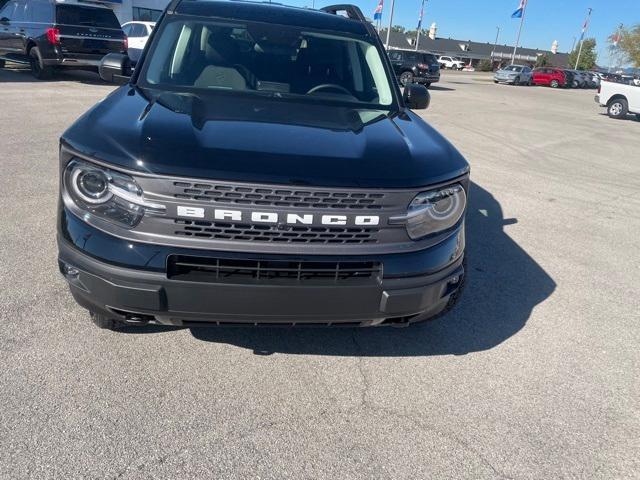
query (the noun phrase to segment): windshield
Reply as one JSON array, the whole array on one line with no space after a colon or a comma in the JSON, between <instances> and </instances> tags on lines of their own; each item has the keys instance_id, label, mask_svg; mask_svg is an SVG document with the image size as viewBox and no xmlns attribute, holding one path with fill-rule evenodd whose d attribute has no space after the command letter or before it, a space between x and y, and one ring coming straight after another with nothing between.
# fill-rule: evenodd
<instances>
[{"instance_id":1,"label":"windshield","mask_svg":"<svg viewBox=\"0 0 640 480\"><path fill-rule=\"evenodd\" d=\"M522 71L522 67L520 66L511 65L506 67L502 70L509 71L518 72Z\"/></svg>"},{"instance_id":2,"label":"windshield","mask_svg":"<svg viewBox=\"0 0 640 480\"><path fill-rule=\"evenodd\" d=\"M178 18L163 24L141 73L139 84L144 87L182 91L205 91L223 93L239 93L309 100L332 101L369 106L388 107L393 104L392 90L378 50L373 44L354 38L307 31L290 26L256 23L232 23Z\"/></svg>"},{"instance_id":3,"label":"windshield","mask_svg":"<svg viewBox=\"0 0 640 480\"><path fill-rule=\"evenodd\" d=\"M121 29L120 25L115 15L110 9L104 8L96 8L72 5L58 5L56 9L56 23L64 25L85 25L104 28Z\"/></svg>"}]
</instances>

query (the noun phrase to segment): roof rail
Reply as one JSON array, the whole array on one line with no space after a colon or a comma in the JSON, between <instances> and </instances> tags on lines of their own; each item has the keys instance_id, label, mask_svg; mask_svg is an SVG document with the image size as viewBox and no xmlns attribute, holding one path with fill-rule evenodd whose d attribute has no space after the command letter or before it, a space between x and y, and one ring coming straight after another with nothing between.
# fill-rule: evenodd
<instances>
[{"instance_id":1,"label":"roof rail","mask_svg":"<svg viewBox=\"0 0 640 480\"><path fill-rule=\"evenodd\" d=\"M361 11L359 7L351 4L335 4L337 5L332 5L321 8L320 10L328 13L336 15L340 12L345 12L347 17L350 19L356 20L364 23L368 23L368 21Z\"/></svg>"}]
</instances>

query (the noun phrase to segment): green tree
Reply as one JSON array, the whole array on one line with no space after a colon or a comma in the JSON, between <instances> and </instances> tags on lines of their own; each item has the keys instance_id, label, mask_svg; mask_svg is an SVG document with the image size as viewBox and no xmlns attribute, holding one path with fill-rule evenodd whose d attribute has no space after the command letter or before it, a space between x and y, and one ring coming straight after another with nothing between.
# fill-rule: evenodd
<instances>
[{"instance_id":1,"label":"green tree","mask_svg":"<svg viewBox=\"0 0 640 480\"><path fill-rule=\"evenodd\" d=\"M391 27L391 31L393 32L404 33L406 28L400 25L395 25Z\"/></svg>"},{"instance_id":2,"label":"green tree","mask_svg":"<svg viewBox=\"0 0 640 480\"><path fill-rule=\"evenodd\" d=\"M596 64L597 57L596 46L596 40L593 38L586 38L582 43L582 49L579 62L577 66L577 70L591 70ZM570 53L568 62L570 68L574 68L577 60L580 47L579 43L574 50Z\"/></svg>"},{"instance_id":3,"label":"green tree","mask_svg":"<svg viewBox=\"0 0 640 480\"><path fill-rule=\"evenodd\" d=\"M544 67L550 65L550 61L548 56L547 54L543 54L538 56L534 66L537 68Z\"/></svg>"},{"instance_id":4,"label":"green tree","mask_svg":"<svg viewBox=\"0 0 640 480\"><path fill-rule=\"evenodd\" d=\"M618 46L625 56L627 61L633 63L635 67L640 67L640 23L631 28L623 28L621 32L621 37Z\"/></svg>"},{"instance_id":5,"label":"green tree","mask_svg":"<svg viewBox=\"0 0 640 480\"><path fill-rule=\"evenodd\" d=\"M485 59L479 62L477 69L482 72L489 72L493 70L493 63L491 60Z\"/></svg>"}]
</instances>

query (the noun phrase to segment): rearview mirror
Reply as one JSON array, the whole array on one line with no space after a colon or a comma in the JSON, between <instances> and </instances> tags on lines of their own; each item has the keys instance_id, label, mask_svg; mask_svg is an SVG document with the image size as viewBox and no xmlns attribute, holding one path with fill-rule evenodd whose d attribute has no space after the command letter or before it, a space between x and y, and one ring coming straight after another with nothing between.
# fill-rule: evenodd
<instances>
[{"instance_id":1,"label":"rearview mirror","mask_svg":"<svg viewBox=\"0 0 640 480\"><path fill-rule=\"evenodd\" d=\"M132 68L130 58L126 55L115 53L111 53L104 56L101 61L99 67L99 75L105 82L120 84L120 85L125 84L130 80Z\"/></svg>"},{"instance_id":2,"label":"rearview mirror","mask_svg":"<svg viewBox=\"0 0 640 480\"><path fill-rule=\"evenodd\" d=\"M430 102L430 94L426 87L422 85L411 83L406 86L404 90L403 97L406 106L411 109L428 109Z\"/></svg>"}]
</instances>

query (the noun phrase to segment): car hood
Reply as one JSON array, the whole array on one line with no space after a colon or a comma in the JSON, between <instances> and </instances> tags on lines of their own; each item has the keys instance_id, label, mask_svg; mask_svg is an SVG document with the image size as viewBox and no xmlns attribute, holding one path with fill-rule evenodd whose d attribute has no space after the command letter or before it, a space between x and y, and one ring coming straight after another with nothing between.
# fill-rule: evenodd
<instances>
[{"instance_id":1,"label":"car hood","mask_svg":"<svg viewBox=\"0 0 640 480\"><path fill-rule=\"evenodd\" d=\"M425 186L446 181L469 172L468 164L453 146L415 114L407 110L396 114L377 110L361 110L350 107L294 103L282 100L231 95L219 95L205 99L192 95L165 93L158 96L124 85L78 119L62 136L62 142L84 155L116 166L148 173L208 179L317 186L389 187L405 188Z\"/></svg>"}]
</instances>

